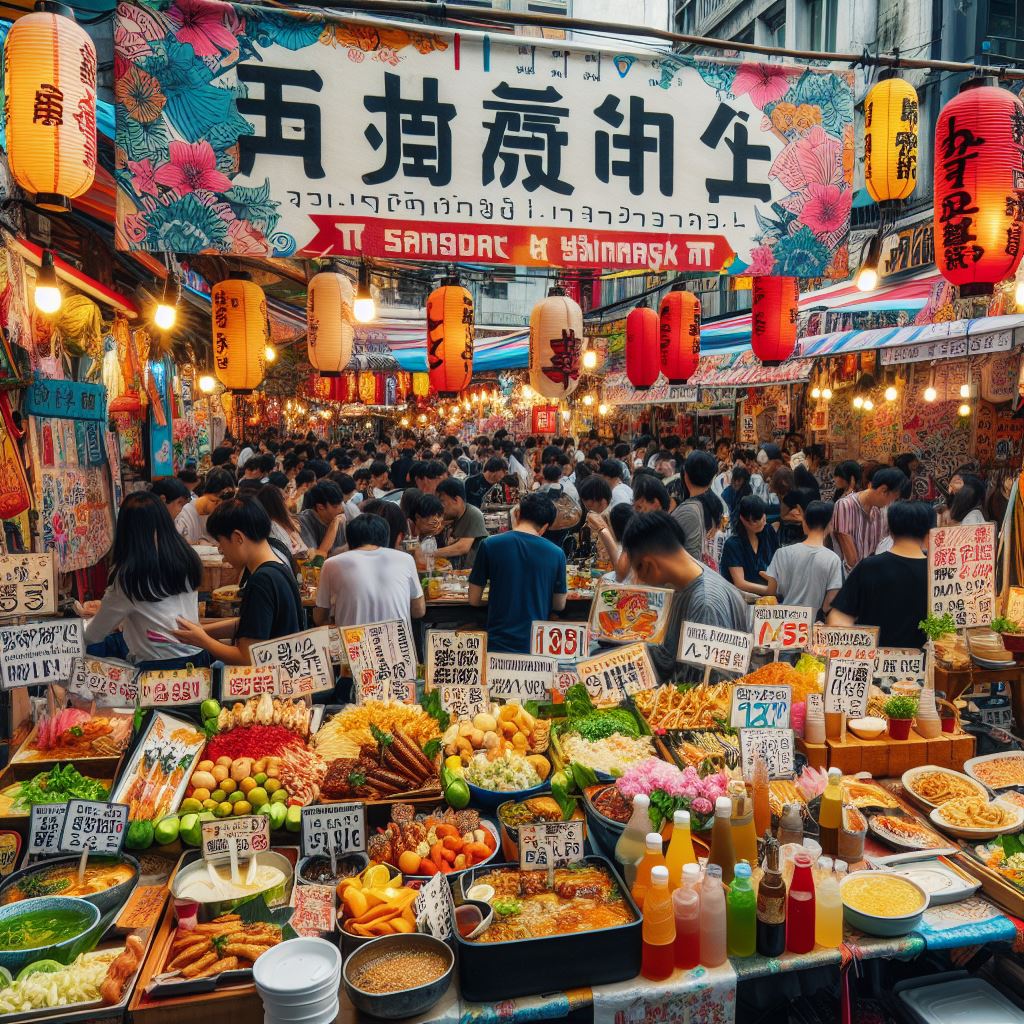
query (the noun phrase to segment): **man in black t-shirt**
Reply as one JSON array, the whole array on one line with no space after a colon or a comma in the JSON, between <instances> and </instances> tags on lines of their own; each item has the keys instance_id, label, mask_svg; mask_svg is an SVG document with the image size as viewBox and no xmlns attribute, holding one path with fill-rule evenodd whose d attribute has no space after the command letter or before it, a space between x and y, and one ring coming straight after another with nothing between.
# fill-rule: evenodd
<instances>
[{"instance_id":1,"label":"man in black t-shirt","mask_svg":"<svg viewBox=\"0 0 1024 1024\"><path fill-rule=\"evenodd\" d=\"M929 532L936 524L935 510L929 503L916 501L898 501L890 505L887 512L889 531L893 539L892 550L865 558L853 568L835 599L828 617L828 625L854 625L879 626L879 647L922 648L927 638L917 625L928 615L928 582L926 546Z\"/></svg>"},{"instance_id":2,"label":"man in black t-shirt","mask_svg":"<svg viewBox=\"0 0 1024 1024\"><path fill-rule=\"evenodd\" d=\"M301 599L296 581L292 573L275 554L268 541L272 525L268 515L256 498L240 498L222 502L207 520L207 530L216 542L222 555L234 568L248 571L238 617L225 619L202 626L179 617L179 629L173 632L175 637L208 651L213 659L229 665L250 665L249 647L253 644L300 632L303 621Z\"/></svg>"}]
</instances>

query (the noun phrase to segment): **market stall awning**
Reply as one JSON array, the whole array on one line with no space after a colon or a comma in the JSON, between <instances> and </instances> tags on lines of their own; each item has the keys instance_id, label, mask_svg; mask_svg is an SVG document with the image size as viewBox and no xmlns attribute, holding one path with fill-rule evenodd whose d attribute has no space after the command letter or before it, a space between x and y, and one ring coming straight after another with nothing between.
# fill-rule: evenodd
<instances>
[{"instance_id":1,"label":"market stall awning","mask_svg":"<svg viewBox=\"0 0 1024 1024\"><path fill-rule=\"evenodd\" d=\"M426 357L425 319L408 320L393 318L381 318L371 324L356 327L357 348L390 350L400 369L413 372L423 372L427 370ZM522 369L529 365L529 329L520 327L514 328L484 325L476 325L473 361L474 372Z\"/></svg>"},{"instance_id":2,"label":"market stall awning","mask_svg":"<svg viewBox=\"0 0 1024 1024\"><path fill-rule=\"evenodd\" d=\"M926 361L934 359L1009 350L1024 338L1024 315L1009 315L895 328L844 331L804 338L797 343L800 357L816 357L868 350L881 350L883 363Z\"/></svg>"}]
</instances>

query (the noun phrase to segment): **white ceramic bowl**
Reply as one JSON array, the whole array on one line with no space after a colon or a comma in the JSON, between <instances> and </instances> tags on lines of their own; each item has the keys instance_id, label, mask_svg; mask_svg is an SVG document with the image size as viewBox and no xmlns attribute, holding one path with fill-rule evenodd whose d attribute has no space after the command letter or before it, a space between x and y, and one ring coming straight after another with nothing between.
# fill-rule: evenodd
<instances>
[{"instance_id":1,"label":"white ceramic bowl","mask_svg":"<svg viewBox=\"0 0 1024 1024\"><path fill-rule=\"evenodd\" d=\"M911 914L895 917L876 915L852 908L843 901L844 917L847 923L858 930L871 935L889 937L906 935L917 927L929 905L930 899L928 894L919 884L897 873L884 871L859 871L847 875L840 884L840 892L855 879L861 879L866 875L875 878L885 876L897 878L913 887L922 896L920 909Z\"/></svg>"},{"instance_id":2,"label":"white ceramic bowl","mask_svg":"<svg viewBox=\"0 0 1024 1024\"><path fill-rule=\"evenodd\" d=\"M305 1001L310 998L319 998L330 984L336 986L340 978L342 962L341 954L337 945L320 938L299 937L279 944L260 956L253 965L253 980L262 999L269 998L272 1003Z\"/></svg>"},{"instance_id":3,"label":"white ceramic bowl","mask_svg":"<svg viewBox=\"0 0 1024 1024\"><path fill-rule=\"evenodd\" d=\"M847 720L847 728L857 737L866 740L876 739L884 733L887 727L886 719L874 716L865 716Z\"/></svg>"},{"instance_id":4,"label":"white ceramic bowl","mask_svg":"<svg viewBox=\"0 0 1024 1024\"><path fill-rule=\"evenodd\" d=\"M949 824L942 816L942 806L934 808L930 814L930 820L941 830L956 837L976 840L993 838L999 835L1020 831L1024 822L1024 809L1012 803L1000 801L998 805L1012 816L1007 824L997 828L971 828Z\"/></svg>"},{"instance_id":5,"label":"white ceramic bowl","mask_svg":"<svg viewBox=\"0 0 1024 1024\"><path fill-rule=\"evenodd\" d=\"M965 783L969 784L979 796L988 799L989 794L984 785L967 775L944 767L933 765L925 765L912 768L903 773L901 780L904 789L910 800L922 808L930 812L937 804L918 794L913 788L914 780L920 776L929 773L938 772L955 777Z\"/></svg>"}]
</instances>

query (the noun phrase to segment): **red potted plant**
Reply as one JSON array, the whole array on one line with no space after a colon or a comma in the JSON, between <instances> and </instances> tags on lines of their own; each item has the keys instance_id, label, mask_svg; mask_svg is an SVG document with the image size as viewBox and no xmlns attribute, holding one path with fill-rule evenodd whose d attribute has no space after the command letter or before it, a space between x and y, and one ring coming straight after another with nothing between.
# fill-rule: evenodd
<instances>
[{"instance_id":1,"label":"red potted plant","mask_svg":"<svg viewBox=\"0 0 1024 1024\"><path fill-rule=\"evenodd\" d=\"M890 737L895 740L908 740L912 721L917 710L918 702L912 697L901 695L890 697L883 706L883 711L888 720L888 729Z\"/></svg>"},{"instance_id":2,"label":"red potted plant","mask_svg":"<svg viewBox=\"0 0 1024 1024\"><path fill-rule=\"evenodd\" d=\"M1000 616L993 619L990 624L990 629L1000 635L1005 649L1013 655L1016 661L1024 660L1024 632L1018 624L1004 617Z\"/></svg>"}]
</instances>

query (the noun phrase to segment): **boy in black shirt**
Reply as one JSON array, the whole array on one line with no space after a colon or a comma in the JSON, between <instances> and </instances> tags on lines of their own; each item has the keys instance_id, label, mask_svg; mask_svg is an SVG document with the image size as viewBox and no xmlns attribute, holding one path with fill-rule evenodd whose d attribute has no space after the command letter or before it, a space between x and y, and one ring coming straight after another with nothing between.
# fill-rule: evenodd
<instances>
[{"instance_id":1,"label":"boy in black shirt","mask_svg":"<svg viewBox=\"0 0 1024 1024\"><path fill-rule=\"evenodd\" d=\"M268 541L272 525L267 512L255 498L236 498L221 503L208 519L207 530L217 543L222 556L235 568L247 570L248 578L243 588L239 616L209 623L204 627L179 617L180 628L173 633L178 639L208 651L213 659L229 665L249 665L249 645L299 632L302 628L301 599L295 578L274 552Z\"/></svg>"}]
</instances>

